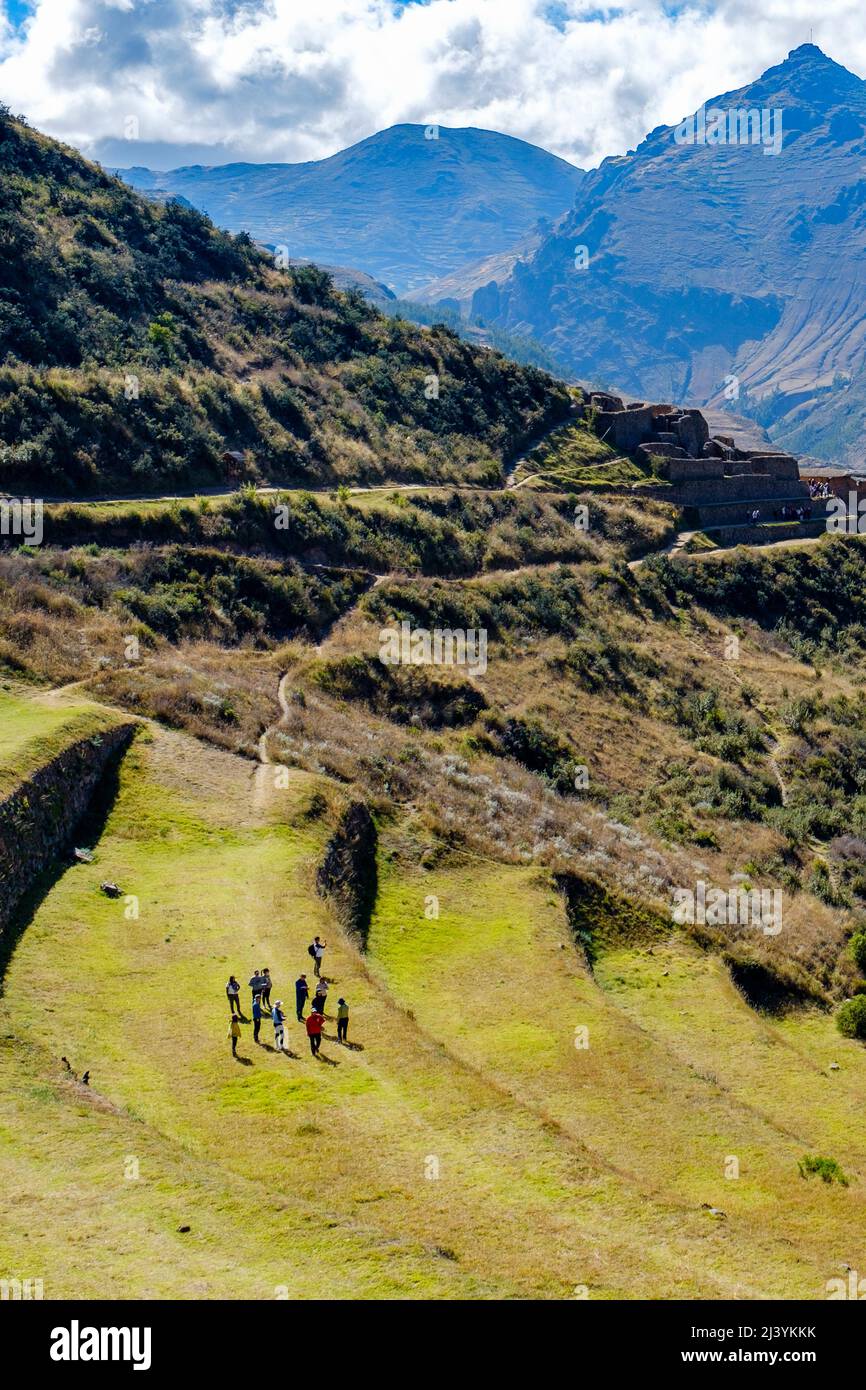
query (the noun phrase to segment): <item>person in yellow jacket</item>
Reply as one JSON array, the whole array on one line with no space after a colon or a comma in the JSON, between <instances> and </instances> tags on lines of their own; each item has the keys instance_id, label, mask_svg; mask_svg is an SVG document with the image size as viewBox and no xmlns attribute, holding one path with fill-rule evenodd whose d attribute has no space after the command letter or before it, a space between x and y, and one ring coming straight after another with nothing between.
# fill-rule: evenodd
<instances>
[{"instance_id":1,"label":"person in yellow jacket","mask_svg":"<svg viewBox=\"0 0 866 1390\"><path fill-rule=\"evenodd\" d=\"M239 1019L233 1015L231 1021L227 1036L231 1036L231 1047L233 1056L237 1057L237 1042L241 1035L241 1029Z\"/></svg>"}]
</instances>

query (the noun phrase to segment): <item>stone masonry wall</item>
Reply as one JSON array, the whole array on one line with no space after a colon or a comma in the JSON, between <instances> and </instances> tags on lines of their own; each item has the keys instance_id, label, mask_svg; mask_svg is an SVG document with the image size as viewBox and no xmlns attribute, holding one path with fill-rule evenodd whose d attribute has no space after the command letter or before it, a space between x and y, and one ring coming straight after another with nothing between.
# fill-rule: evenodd
<instances>
[{"instance_id":1,"label":"stone masonry wall","mask_svg":"<svg viewBox=\"0 0 866 1390\"><path fill-rule=\"evenodd\" d=\"M55 758L28 777L0 803L0 935L6 929L22 899L45 870L74 847L75 832L109 766L120 758L128 746L136 726L125 722L94 737L89 737L71 745Z\"/></svg>"}]
</instances>

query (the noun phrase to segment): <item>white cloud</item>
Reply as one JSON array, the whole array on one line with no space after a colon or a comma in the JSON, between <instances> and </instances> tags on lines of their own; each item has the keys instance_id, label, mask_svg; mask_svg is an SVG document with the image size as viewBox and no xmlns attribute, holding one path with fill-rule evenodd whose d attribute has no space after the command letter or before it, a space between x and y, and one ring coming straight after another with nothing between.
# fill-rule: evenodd
<instances>
[{"instance_id":1,"label":"white cloud","mask_svg":"<svg viewBox=\"0 0 866 1390\"><path fill-rule=\"evenodd\" d=\"M720 0L717 4L666 5L657 0L633 0L606 10L595 0L436 0L402 5L390 0L35 0L34 14L23 28L0 27L0 97L40 128L110 162L176 164L189 159L301 160L321 157L399 121L490 127L540 144L585 167L635 145L652 126L676 120L708 97L746 83L809 37L856 72L866 72L866 42L859 0L827 0L813 19L811 0ZM129 116L139 119L140 143L123 141Z\"/></svg>"}]
</instances>

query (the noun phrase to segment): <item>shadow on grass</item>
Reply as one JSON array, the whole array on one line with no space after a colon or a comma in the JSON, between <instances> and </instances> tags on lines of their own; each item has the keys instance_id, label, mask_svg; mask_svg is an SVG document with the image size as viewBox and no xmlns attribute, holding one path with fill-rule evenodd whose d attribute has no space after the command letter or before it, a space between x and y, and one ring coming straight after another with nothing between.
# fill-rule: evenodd
<instances>
[{"instance_id":1,"label":"shadow on grass","mask_svg":"<svg viewBox=\"0 0 866 1390\"><path fill-rule=\"evenodd\" d=\"M299 1059L300 1055L287 1048L278 1049L271 1044L262 1041L259 1045L263 1050L274 1055L282 1055L291 1059Z\"/></svg>"},{"instance_id":2,"label":"shadow on grass","mask_svg":"<svg viewBox=\"0 0 866 1390\"><path fill-rule=\"evenodd\" d=\"M68 870L79 866L71 856L71 850L75 843L98 845L118 795L120 767L127 748L122 746L111 758L94 790L86 810L70 828L68 838L69 848L64 852L59 853L54 863L43 871L20 900L0 938L0 998L5 992L5 978L8 967L18 943L47 896Z\"/></svg>"},{"instance_id":3,"label":"shadow on grass","mask_svg":"<svg viewBox=\"0 0 866 1390\"><path fill-rule=\"evenodd\" d=\"M335 1043L352 1051L361 1052L365 1050L364 1045L356 1042L346 1040L342 1044L336 1035L322 1034L327 1041Z\"/></svg>"}]
</instances>

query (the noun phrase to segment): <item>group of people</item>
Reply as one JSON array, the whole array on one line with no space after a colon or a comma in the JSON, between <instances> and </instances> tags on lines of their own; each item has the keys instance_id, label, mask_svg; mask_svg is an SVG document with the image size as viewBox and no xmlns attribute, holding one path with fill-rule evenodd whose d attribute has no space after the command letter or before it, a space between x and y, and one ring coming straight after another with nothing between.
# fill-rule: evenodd
<instances>
[{"instance_id":1,"label":"group of people","mask_svg":"<svg viewBox=\"0 0 866 1390\"><path fill-rule=\"evenodd\" d=\"M309 1014L305 1016L304 1010L310 998L310 986L303 972L295 982L296 1014L298 1022L304 1024L313 1057L318 1055L321 1044L329 982L321 970L327 943L316 936L307 951L313 959L313 973L317 980ZM261 1024L266 1012L270 1014L274 1030L274 1043L277 1051L285 1051L285 1015L282 999L271 1005L272 983L268 967L255 970L249 981L252 997L251 1012L254 1042L258 1044ZM241 1023L249 1021L242 1014L240 1003L240 984L232 974L227 982L226 989L231 1018L228 1035L231 1039L232 1056L237 1056L237 1044L241 1034ZM342 1044L348 1044L349 1005L342 997L337 1000L337 1041Z\"/></svg>"},{"instance_id":2,"label":"group of people","mask_svg":"<svg viewBox=\"0 0 866 1390\"><path fill-rule=\"evenodd\" d=\"M816 478L808 481L809 495L811 499L828 499L833 495L827 481L820 481Z\"/></svg>"},{"instance_id":3,"label":"group of people","mask_svg":"<svg viewBox=\"0 0 866 1390\"><path fill-rule=\"evenodd\" d=\"M785 521L797 521L801 523L812 519L813 511L811 506L801 504L785 503L778 509L774 510L773 515L775 519ZM761 517L761 509L756 507L748 511L746 515L747 521L753 525L759 524Z\"/></svg>"},{"instance_id":4,"label":"group of people","mask_svg":"<svg viewBox=\"0 0 866 1390\"><path fill-rule=\"evenodd\" d=\"M779 516L781 520L796 520L801 523L805 520L810 520L812 516L813 510L811 506L806 506L802 504L797 505L785 503L780 509Z\"/></svg>"}]
</instances>

